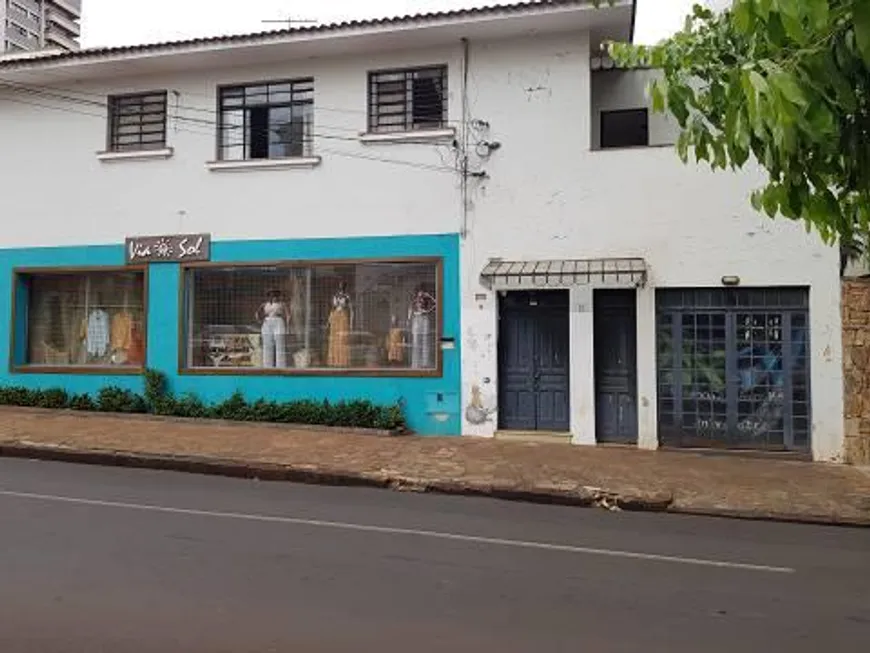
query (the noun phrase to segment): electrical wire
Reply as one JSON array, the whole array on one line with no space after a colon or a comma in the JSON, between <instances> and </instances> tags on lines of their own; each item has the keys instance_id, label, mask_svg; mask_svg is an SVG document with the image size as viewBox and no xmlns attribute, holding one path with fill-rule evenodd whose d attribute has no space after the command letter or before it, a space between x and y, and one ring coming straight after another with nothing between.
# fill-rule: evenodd
<instances>
[{"instance_id":1,"label":"electrical wire","mask_svg":"<svg viewBox=\"0 0 870 653\"><path fill-rule=\"evenodd\" d=\"M42 85L28 84L0 78L0 85L25 92L40 93L64 99L75 102L95 104L107 108L106 95L77 89L67 89ZM203 107L197 107L177 102L172 106L177 109L214 116L220 116L220 110ZM338 111L368 116L368 112L364 110L355 110L351 109L343 110L325 107L318 103L316 107L316 111ZM329 125L318 123L321 127L331 130L348 132L358 134L358 130L350 127ZM419 109L424 110L430 108L437 110L444 108L442 103L427 104L418 102L415 106ZM185 94L207 98L215 101L217 96L213 96L186 91ZM77 97L68 93L99 98L99 100L88 100L84 97ZM428 142L404 141L409 144L432 144ZM198 119L186 117L179 118L193 122ZM463 121L446 120L445 123L455 123ZM182 95L179 91L168 91Z\"/></svg>"},{"instance_id":2,"label":"electrical wire","mask_svg":"<svg viewBox=\"0 0 870 653\"><path fill-rule=\"evenodd\" d=\"M405 166L427 171L456 174L457 170L451 167L380 157L318 147L316 152L354 159L358 159ZM96 118L105 121L106 113L101 114L63 107L43 104L20 99L0 96L0 101L6 101L51 110ZM214 132L198 131L196 129L174 126L175 131L212 138L214 137ZM316 137L302 139L302 143L314 143L325 136L313 134ZM341 139L358 142L356 138ZM213 122L207 121L208 126L216 126ZM271 130L265 129L263 133L271 133ZM258 135L261 133L253 129L254 134Z\"/></svg>"}]
</instances>

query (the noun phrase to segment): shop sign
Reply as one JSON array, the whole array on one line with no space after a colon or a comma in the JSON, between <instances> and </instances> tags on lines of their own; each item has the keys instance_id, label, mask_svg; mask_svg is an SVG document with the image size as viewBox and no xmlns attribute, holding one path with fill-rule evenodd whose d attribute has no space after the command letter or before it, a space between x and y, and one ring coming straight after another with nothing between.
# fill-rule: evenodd
<instances>
[{"instance_id":1,"label":"shop sign","mask_svg":"<svg viewBox=\"0 0 870 653\"><path fill-rule=\"evenodd\" d=\"M130 237L125 240L126 262L130 264L173 262L206 261L210 260L210 234L177 234L174 235Z\"/></svg>"}]
</instances>

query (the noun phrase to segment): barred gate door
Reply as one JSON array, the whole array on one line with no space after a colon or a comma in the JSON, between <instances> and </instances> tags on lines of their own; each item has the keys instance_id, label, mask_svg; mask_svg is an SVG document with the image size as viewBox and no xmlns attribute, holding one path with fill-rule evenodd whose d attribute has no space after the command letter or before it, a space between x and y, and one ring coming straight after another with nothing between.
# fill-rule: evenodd
<instances>
[{"instance_id":1,"label":"barred gate door","mask_svg":"<svg viewBox=\"0 0 870 653\"><path fill-rule=\"evenodd\" d=\"M657 291L658 407L658 431L661 444L674 446L793 450L809 449L810 416L809 381L810 376L808 290L800 288L754 288L750 289L686 289Z\"/></svg>"}]
</instances>

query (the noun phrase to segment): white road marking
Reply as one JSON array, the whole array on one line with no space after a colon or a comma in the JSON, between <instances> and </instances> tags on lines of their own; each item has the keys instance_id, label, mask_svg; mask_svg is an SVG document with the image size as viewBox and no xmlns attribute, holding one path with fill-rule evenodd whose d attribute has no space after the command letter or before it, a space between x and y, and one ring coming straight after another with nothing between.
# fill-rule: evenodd
<instances>
[{"instance_id":1,"label":"white road marking","mask_svg":"<svg viewBox=\"0 0 870 653\"><path fill-rule=\"evenodd\" d=\"M144 511L171 514L241 520L265 523L288 524L362 532L409 536L519 548L650 561L771 573L788 574L797 572L795 568L687 557L606 549L571 545L470 535L445 532L290 517L179 508L165 506L122 502L0 490L0 496L87 506Z\"/></svg>"}]
</instances>

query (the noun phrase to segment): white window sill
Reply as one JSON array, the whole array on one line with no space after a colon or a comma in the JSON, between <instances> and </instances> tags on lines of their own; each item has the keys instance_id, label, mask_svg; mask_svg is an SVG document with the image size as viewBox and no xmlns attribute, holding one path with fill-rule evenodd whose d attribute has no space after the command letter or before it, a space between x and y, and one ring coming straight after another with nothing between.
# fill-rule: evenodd
<instances>
[{"instance_id":1,"label":"white window sill","mask_svg":"<svg viewBox=\"0 0 870 653\"><path fill-rule=\"evenodd\" d=\"M205 164L207 169L213 172L236 172L260 170L275 170L293 168L312 168L321 164L321 157L317 156L310 156L308 157L302 157L275 159L265 159L230 161L210 161Z\"/></svg>"},{"instance_id":2,"label":"white window sill","mask_svg":"<svg viewBox=\"0 0 870 653\"><path fill-rule=\"evenodd\" d=\"M98 160L105 162L128 161L139 161L148 160L167 159L173 156L174 148L161 148L163 149L151 150L121 151L106 151L97 153Z\"/></svg>"},{"instance_id":3,"label":"white window sill","mask_svg":"<svg viewBox=\"0 0 870 653\"><path fill-rule=\"evenodd\" d=\"M434 130L424 130L401 132L365 132L360 134L359 141L365 144L390 143L406 143L429 142L451 141L455 139L456 133L453 127Z\"/></svg>"}]
</instances>

